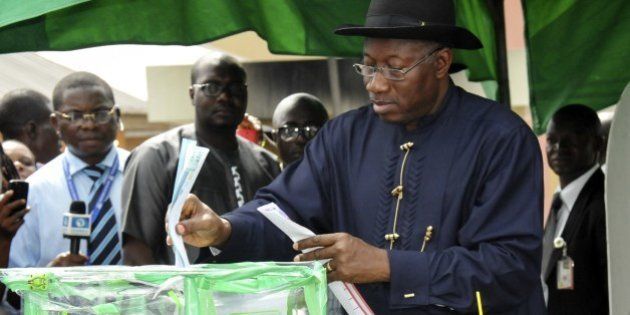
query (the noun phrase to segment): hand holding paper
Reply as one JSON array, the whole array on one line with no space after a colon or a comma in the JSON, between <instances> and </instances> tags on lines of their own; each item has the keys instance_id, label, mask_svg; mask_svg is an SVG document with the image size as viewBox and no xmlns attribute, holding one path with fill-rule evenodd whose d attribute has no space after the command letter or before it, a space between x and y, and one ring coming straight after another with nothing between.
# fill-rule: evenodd
<instances>
[{"instance_id":1,"label":"hand holding paper","mask_svg":"<svg viewBox=\"0 0 630 315\"><path fill-rule=\"evenodd\" d=\"M318 260L330 263L331 259L337 259L332 255L320 252L330 248L325 242L335 240L339 238L346 239L345 235L353 239L353 237L345 233L341 233L316 236L312 231L290 220L286 214L274 203L270 203L256 209L298 245L296 250L300 250L304 253L295 257L304 257L299 261L314 260ZM353 315L368 315L374 313L353 284L329 279L329 287L332 292L348 314ZM354 264L370 265L368 262L376 257L368 257L365 259L359 259L352 261L353 257L345 257ZM387 277L389 281L389 265L387 265ZM336 271L334 270L327 275L329 276ZM385 259L387 259L387 253L385 253ZM345 244L351 246L354 244Z\"/></svg>"},{"instance_id":2,"label":"hand holding paper","mask_svg":"<svg viewBox=\"0 0 630 315\"><path fill-rule=\"evenodd\" d=\"M181 146L176 177L172 200L167 213L168 228L167 231L170 238L175 256L176 266L181 267L185 267L190 266L183 241L180 235L176 233L176 226L180 219L183 205L203 165L209 150L206 148L196 146L196 141L188 139L184 139Z\"/></svg>"},{"instance_id":3,"label":"hand holding paper","mask_svg":"<svg viewBox=\"0 0 630 315\"><path fill-rule=\"evenodd\" d=\"M330 270L328 274L328 278L330 282L341 281L352 283L363 283L386 282L390 280L388 255L385 250L369 245L362 240L347 233L335 233L314 236L300 241L294 244L294 249L305 252L294 257L296 261L329 260Z\"/></svg>"},{"instance_id":4,"label":"hand holding paper","mask_svg":"<svg viewBox=\"0 0 630 315\"><path fill-rule=\"evenodd\" d=\"M181 220L176 226L177 233L182 236L185 243L198 247L219 246L225 242L231 233L231 227L228 221L221 218L211 209L200 201L195 195L189 195L184 203L180 218Z\"/></svg>"}]
</instances>

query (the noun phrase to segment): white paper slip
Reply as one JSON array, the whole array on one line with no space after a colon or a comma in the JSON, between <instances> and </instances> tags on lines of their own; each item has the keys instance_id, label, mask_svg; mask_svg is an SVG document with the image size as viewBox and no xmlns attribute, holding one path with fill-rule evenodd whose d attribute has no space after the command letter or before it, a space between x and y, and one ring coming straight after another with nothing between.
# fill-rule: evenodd
<instances>
[{"instance_id":1,"label":"white paper slip","mask_svg":"<svg viewBox=\"0 0 630 315\"><path fill-rule=\"evenodd\" d=\"M168 222L168 232L173 244L173 249L175 257L175 265L178 267L187 267L190 265L182 237L176 233L176 226L179 221L184 203L186 198L190 192L209 152L210 151L206 148L196 146L196 142L189 139L183 139L181 148L172 200L167 212Z\"/></svg>"},{"instance_id":2,"label":"white paper slip","mask_svg":"<svg viewBox=\"0 0 630 315\"><path fill-rule=\"evenodd\" d=\"M174 193L171 199L172 204L176 198L176 193L180 190L181 184L182 175L186 162L186 157L189 151L188 148L196 146L196 141L191 139L184 138L181 143L179 155L175 181L173 192Z\"/></svg>"},{"instance_id":3,"label":"white paper slip","mask_svg":"<svg viewBox=\"0 0 630 315\"><path fill-rule=\"evenodd\" d=\"M294 243L316 235L312 231L294 222L274 203L270 203L256 209L290 238ZM346 312L351 315L366 315L374 313L353 284L338 281L327 284L330 289L338 300ZM305 253L317 249L311 248L303 251ZM328 260L323 260L320 262L324 263Z\"/></svg>"}]
</instances>

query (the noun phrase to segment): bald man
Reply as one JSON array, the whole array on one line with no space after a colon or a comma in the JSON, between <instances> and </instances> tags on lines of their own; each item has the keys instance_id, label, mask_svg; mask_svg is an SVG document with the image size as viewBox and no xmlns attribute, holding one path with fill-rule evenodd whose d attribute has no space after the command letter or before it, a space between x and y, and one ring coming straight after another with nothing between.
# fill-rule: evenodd
<instances>
[{"instance_id":1,"label":"bald man","mask_svg":"<svg viewBox=\"0 0 630 315\"><path fill-rule=\"evenodd\" d=\"M133 151L125 170L123 205L127 211L123 223L123 251L126 265L141 265L158 263L173 264L173 254L163 241L165 237L164 222L167 207L171 199L177 167L181 141L185 138L197 140L197 145L211 149L192 189L193 193L222 213L226 213L252 199L258 189L270 183L281 172L275 156L262 148L236 136L236 129L243 119L247 106L247 90L245 69L233 58L223 55L201 57L194 65L191 72L191 85L188 92L195 111L195 124L180 126L148 140ZM213 260L208 248L200 250L189 248L189 258L193 263L198 259Z\"/></svg>"},{"instance_id":2,"label":"bald man","mask_svg":"<svg viewBox=\"0 0 630 315\"><path fill-rule=\"evenodd\" d=\"M325 108L321 101L316 97L310 94L304 93L297 93L288 96L281 101L275 109L272 122L274 129L274 141L276 142L283 165L287 165L303 157L305 145L310 141L329 118Z\"/></svg>"}]
</instances>

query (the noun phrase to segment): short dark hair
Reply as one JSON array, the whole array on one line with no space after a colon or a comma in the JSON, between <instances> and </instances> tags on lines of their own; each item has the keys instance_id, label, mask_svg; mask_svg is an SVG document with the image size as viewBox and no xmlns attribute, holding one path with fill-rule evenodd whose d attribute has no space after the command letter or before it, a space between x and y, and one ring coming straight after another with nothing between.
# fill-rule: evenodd
<instances>
[{"instance_id":1,"label":"short dark hair","mask_svg":"<svg viewBox=\"0 0 630 315\"><path fill-rule=\"evenodd\" d=\"M0 101L0 131L3 135L5 139L15 139L20 136L22 128L27 122L32 121L38 124L46 123L49 119L51 112L49 99L41 93L28 89L18 89L8 92Z\"/></svg>"},{"instance_id":2,"label":"short dark hair","mask_svg":"<svg viewBox=\"0 0 630 315\"><path fill-rule=\"evenodd\" d=\"M192 67L191 72L191 84L198 83L197 78L199 75L199 69L208 64L212 64L216 67L224 67L228 68L242 78L245 83L247 78L245 70L241 64L234 58L228 55L223 55L217 56L207 55L200 58L196 61Z\"/></svg>"},{"instance_id":3,"label":"short dark hair","mask_svg":"<svg viewBox=\"0 0 630 315\"><path fill-rule=\"evenodd\" d=\"M63 93L67 90L77 88L89 89L92 88L103 88L104 96L113 103L115 103L113 92L109 84L101 78L94 74L87 72L74 72L61 79L56 85L53 91L53 106L56 111L63 105Z\"/></svg>"},{"instance_id":4,"label":"short dark hair","mask_svg":"<svg viewBox=\"0 0 630 315\"><path fill-rule=\"evenodd\" d=\"M601 123L596 111L587 106L580 104L572 104L564 106L555 112L552 118L553 122L557 124L569 124L577 133L588 134L596 137L600 135Z\"/></svg>"}]
</instances>

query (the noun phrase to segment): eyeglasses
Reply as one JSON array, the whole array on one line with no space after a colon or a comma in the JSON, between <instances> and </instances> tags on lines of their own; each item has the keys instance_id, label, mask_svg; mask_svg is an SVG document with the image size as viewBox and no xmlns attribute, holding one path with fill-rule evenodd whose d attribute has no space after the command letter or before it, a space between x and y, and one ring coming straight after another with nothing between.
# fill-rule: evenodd
<instances>
[{"instance_id":1,"label":"eyeglasses","mask_svg":"<svg viewBox=\"0 0 630 315\"><path fill-rule=\"evenodd\" d=\"M422 58L409 67L400 69L396 69L384 67L380 67L370 66L362 64L354 64L353 67L357 73L365 77L370 78L374 77L377 72L381 72L383 76L387 79L396 81L400 81L405 79L405 75L414 68L425 61L434 54L445 47L438 47Z\"/></svg>"},{"instance_id":2,"label":"eyeglasses","mask_svg":"<svg viewBox=\"0 0 630 315\"><path fill-rule=\"evenodd\" d=\"M318 131L319 131L320 127L314 125L300 126L302 127L294 126L288 126L286 125L279 128L275 131L283 141L287 142L296 141L300 134L307 140L314 138Z\"/></svg>"},{"instance_id":3,"label":"eyeglasses","mask_svg":"<svg viewBox=\"0 0 630 315\"><path fill-rule=\"evenodd\" d=\"M78 111L73 111L66 113L55 111L55 115L68 121L73 124L77 124L81 122L85 122L88 120L92 120L98 124L104 124L109 122L114 115L116 111L117 107L115 106L110 109L103 109L90 113L85 113Z\"/></svg>"},{"instance_id":4,"label":"eyeglasses","mask_svg":"<svg viewBox=\"0 0 630 315\"><path fill-rule=\"evenodd\" d=\"M247 85L242 83L238 83L232 82L233 83L222 84L215 82L207 82L209 83L197 84L192 84L192 88L199 88L206 96L211 97L215 97L222 93L223 91L227 90L230 95L237 96L241 96L246 93Z\"/></svg>"}]
</instances>

